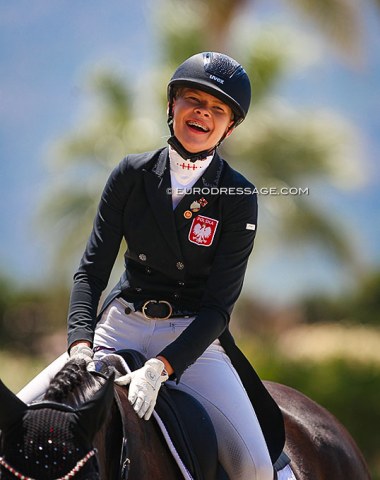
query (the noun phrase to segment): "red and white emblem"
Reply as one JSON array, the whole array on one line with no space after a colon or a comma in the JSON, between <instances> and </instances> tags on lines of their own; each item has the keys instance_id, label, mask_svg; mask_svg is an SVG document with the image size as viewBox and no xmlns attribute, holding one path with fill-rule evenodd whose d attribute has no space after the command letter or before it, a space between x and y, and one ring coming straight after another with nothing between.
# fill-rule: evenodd
<instances>
[{"instance_id":1,"label":"red and white emblem","mask_svg":"<svg viewBox=\"0 0 380 480\"><path fill-rule=\"evenodd\" d=\"M211 218L199 215L193 219L190 229L188 239L193 243L203 246L211 246L215 233L219 221Z\"/></svg>"}]
</instances>

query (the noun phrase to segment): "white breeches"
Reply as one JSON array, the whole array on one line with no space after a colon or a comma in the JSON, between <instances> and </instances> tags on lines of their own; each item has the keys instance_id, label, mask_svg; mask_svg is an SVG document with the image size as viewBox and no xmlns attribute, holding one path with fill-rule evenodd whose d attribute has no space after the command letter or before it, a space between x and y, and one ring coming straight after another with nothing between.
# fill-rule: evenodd
<instances>
[{"instance_id":1,"label":"white breeches","mask_svg":"<svg viewBox=\"0 0 380 480\"><path fill-rule=\"evenodd\" d=\"M219 459L231 480L273 480L273 467L259 423L251 403L236 371L217 339L183 374L178 385L170 381L172 386L188 393L197 399L204 407L212 420L218 440ZM104 355L122 349L135 349L148 358L154 357L167 345L174 341L192 321L194 318L176 318L152 320L146 319L139 311L126 315L124 311L127 304L121 299L115 299L105 311L95 329L94 346L99 348L94 357L99 359ZM66 352L50 365L17 394L25 403L30 403L44 393L50 380L69 358Z\"/></svg>"},{"instance_id":2,"label":"white breeches","mask_svg":"<svg viewBox=\"0 0 380 480\"><path fill-rule=\"evenodd\" d=\"M217 339L183 374L178 385L171 381L172 386L188 393L200 401L211 418L217 435L220 460L231 480L273 480L273 468L262 432L252 405L236 371ZM139 351L147 358L154 357L167 345L174 341L192 321L194 318L178 318L151 320L145 318L139 311L126 315L124 311L126 305L122 299L116 299L106 310L96 328L93 346L112 348L116 350L128 348ZM94 357L100 358L108 351L100 350Z\"/></svg>"}]
</instances>

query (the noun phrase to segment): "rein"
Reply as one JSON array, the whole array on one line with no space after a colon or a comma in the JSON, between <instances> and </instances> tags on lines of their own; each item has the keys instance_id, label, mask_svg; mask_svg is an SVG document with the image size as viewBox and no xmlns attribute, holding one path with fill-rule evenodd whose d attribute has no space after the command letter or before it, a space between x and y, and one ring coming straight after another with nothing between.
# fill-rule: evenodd
<instances>
[{"instance_id":1,"label":"rein","mask_svg":"<svg viewBox=\"0 0 380 480\"><path fill-rule=\"evenodd\" d=\"M53 480L69 480L75 476L93 456L95 456L97 452L95 448L90 451L80 460L76 464L71 471L64 476ZM22 480L37 480L30 477L26 476L22 474L15 469L2 457L0 457L0 465L6 469L16 477Z\"/></svg>"},{"instance_id":2,"label":"rein","mask_svg":"<svg viewBox=\"0 0 380 480\"><path fill-rule=\"evenodd\" d=\"M119 477L117 477L121 480L127 480L129 476L130 463L131 463L129 456L129 449L127 435L127 421L125 416L121 399L118 392L116 388L114 388L114 397L116 404L118 408L122 423L122 427L123 437L120 456Z\"/></svg>"}]
</instances>

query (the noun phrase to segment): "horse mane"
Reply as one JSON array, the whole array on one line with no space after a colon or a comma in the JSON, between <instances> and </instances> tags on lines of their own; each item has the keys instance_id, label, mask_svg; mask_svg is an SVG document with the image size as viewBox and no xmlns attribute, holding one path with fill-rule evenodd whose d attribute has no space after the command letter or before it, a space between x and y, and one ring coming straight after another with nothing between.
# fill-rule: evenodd
<instances>
[{"instance_id":1,"label":"horse mane","mask_svg":"<svg viewBox=\"0 0 380 480\"><path fill-rule=\"evenodd\" d=\"M73 359L68 361L60 371L53 377L42 400L53 401L59 403L65 403L76 408L84 402L89 400L93 395L106 381L104 377L92 372L87 371L87 362L83 359Z\"/></svg>"}]
</instances>

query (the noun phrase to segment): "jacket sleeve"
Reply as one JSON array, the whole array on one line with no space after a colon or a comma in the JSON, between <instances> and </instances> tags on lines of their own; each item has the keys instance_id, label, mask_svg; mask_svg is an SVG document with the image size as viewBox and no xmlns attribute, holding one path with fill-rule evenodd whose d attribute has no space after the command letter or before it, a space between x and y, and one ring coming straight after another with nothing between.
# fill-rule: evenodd
<instances>
[{"instance_id":1,"label":"jacket sleeve","mask_svg":"<svg viewBox=\"0 0 380 480\"><path fill-rule=\"evenodd\" d=\"M174 370L174 377L179 381L181 375L206 349L216 339L221 335L228 325L233 307L241 292L249 256L252 250L256 231L257 219L257 199L256 194L234 197L230 200L225 199L222 223L222 231L217 249L205 290L199 314L184 332L173 342L166 347L160 354L168 359Z\"/></svg>"},{"instance_id":2,"label":"jacket sleeve","mask_svg":"<svg viewBox=\"0 0 380 480\"><path fill-rule=\"evenodd\" d=\"M128 194L127 175L126 176L127 158L112 171L103 191L96 216L94 222L92 231L78 269L74 276L74 282L71 294L68 317L68 343L69 347L75 340L87 340L92 342L96 320L98 306L101 294L106 287L116 258L118 253L123 235L123 212Z\"/></svg>"}]
</instances>

